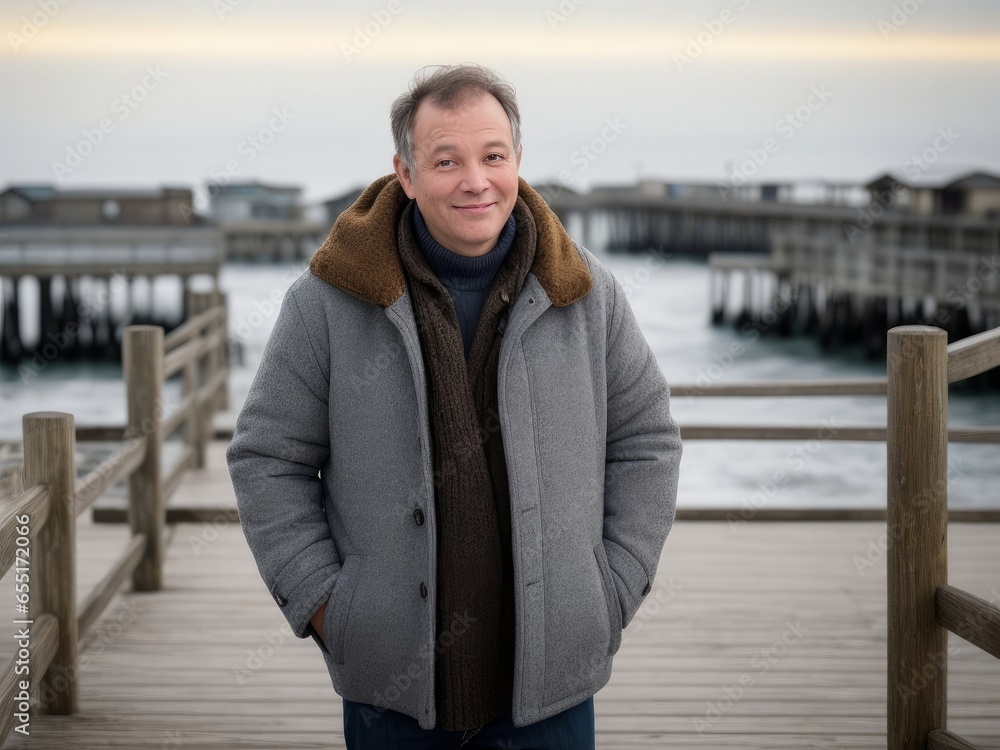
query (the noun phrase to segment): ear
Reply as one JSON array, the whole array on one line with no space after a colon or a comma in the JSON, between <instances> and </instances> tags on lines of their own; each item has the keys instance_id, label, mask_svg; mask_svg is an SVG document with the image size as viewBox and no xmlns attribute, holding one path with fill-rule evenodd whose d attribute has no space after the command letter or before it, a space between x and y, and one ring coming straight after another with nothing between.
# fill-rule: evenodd
<instances>
[{"instance_id":1,"label":"ear","mask_svg":"<svg viewBox=\"0 0 1000 750\"><path fill-rule=\"evenodd\" d=\"M518 169L520 169L522 155L523 153L523 145L518 147L516 155L516 164Z\"/></svg>"},{"instance_id":2,"label":"ear","mask_svg":"<svg viewBox=\"0 0 1000 750\"><path fill-rule=\"evenodd\" d=\"M393 167L395 172L404 191L408 198L415 199L415 194L413 187L410 170L398 155L393 155Z\"/></svg>"}]
</instances>

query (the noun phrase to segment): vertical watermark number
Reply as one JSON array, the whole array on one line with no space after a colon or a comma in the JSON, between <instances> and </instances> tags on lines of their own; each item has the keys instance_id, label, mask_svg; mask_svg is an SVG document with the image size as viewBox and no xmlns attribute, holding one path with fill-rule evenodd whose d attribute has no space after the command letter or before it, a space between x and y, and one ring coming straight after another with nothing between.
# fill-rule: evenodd
<instances>
[{"instance_id":1,"label":"vertical watermark number","mask_svg":"<svg viewBox=\"0 0 1000 750\"><path fill-rule=\"evenodd\" d=\"M24 618L29 612L30 594L30 517L27 513L15 517L16 526L15 531L15 610L20 617L14 619L17 654L15 662L15 675L18 679L14 700L15 731L25 735L29 735L31 686L30 675L30 627L32 620Z\"/></svg>"}]
</instances>

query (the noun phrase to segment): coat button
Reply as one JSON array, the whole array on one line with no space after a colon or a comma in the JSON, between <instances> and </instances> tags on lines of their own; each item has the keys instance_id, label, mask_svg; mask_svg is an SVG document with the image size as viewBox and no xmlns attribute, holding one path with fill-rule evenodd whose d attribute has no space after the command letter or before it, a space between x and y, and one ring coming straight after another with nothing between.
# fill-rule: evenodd
<instances>
[{"instance_id":1,"label":"coat button","mask_svg":"<svg viewBox=\"0 0 1000 750\"><path fill-rule=\"evenodd\" d=\"M422 598L426 598L428 593L427 587L426 586L424 582L421 582L420 587L420 594Z\"/></svg>"},{"instance_id":2,"label":"coat button","mask_svg":"<svg viewBox=\"0 0 1000 750\"><path fill-rule=\"evenodd\" d=\"M414 509L413 513L413 517L415 521L418 526L423 525L424 521L424 516L422 511L419 507Z\"/></svg>"}]
</instances>

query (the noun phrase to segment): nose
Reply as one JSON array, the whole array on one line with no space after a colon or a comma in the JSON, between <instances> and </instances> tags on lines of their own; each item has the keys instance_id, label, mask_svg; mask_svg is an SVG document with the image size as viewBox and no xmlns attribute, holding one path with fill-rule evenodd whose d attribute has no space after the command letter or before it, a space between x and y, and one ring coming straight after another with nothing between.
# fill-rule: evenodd
<instances>
[{"instance_id":1,"label":"nose","mask_svg":"<svg viewBox=\"0 0 1000 750\"><path fill-rule=\"evenodd\" d=\"M479 162L475 162L467 165L463 172L463 178L460 186L463 191L478 194L483 192L491 185L485 171L485 166Z\"/></svg>"}]
</instances>

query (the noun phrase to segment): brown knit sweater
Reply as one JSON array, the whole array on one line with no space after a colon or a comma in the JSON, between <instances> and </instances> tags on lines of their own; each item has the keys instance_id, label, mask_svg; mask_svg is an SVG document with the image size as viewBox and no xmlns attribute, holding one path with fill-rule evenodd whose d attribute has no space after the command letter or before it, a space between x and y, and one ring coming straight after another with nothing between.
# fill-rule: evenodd
<instances>
[{"instance_id":1,"label":"brown knit sweater","mask_svg":"<svg viewBox=\"0 0 1000 750\"><path fill-rule=\"evenodd\" d=\"M439 727L451 731L474 729L509 709L512 701L514 648L514 607L510 520L510 502L497 402L497 367L501 338L497 325L521 287L535 257L536 235L534 218L520 197L513 208L517 227L514 243L495 277L484 304L467 361L452 298L425 261L412 228L412 203L403 210L398 227L398 248L418 324L428 381L434 456L435 502L438 536L436 702ZM458 615L474 623L458 635L446 631Z\"/></svg>"}]
</instances>

